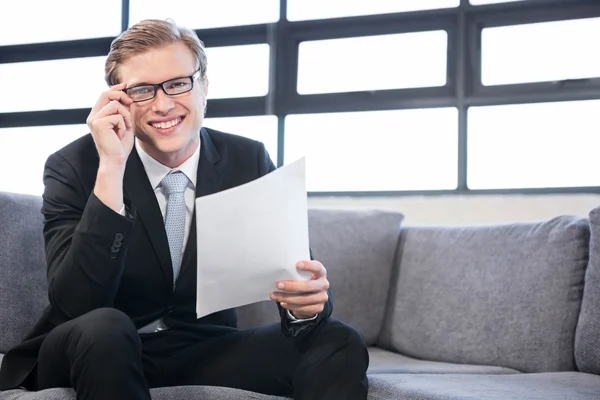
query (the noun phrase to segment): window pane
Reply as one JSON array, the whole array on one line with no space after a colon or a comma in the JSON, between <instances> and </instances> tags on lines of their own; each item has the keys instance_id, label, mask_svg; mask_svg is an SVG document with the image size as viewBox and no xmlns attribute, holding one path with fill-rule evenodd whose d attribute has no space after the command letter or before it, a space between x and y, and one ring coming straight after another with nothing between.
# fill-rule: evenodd
<instances>
[{"instance_id":1,"label":"window pane","mask_svg":"<svg viewBox=\"0 0 600 400\"><path fill-rule=\"evenodd\" d=\"M203 126L224 132L247 137L264 143L272 161L276 166L277 162L277 116L252 116L250 117L205 118Z\"/></svg>"},{"instance_id":2,"label":"window pane","mask_svg":"<svg viewBox=\"0 0 600 400\"><path fill-rule=\"evenodd\" d=\"M483 5L500 3L504 3L520 1L525 1L523 0L470 0L470 4L473 5Z\"/></svg>"},{"instance_id":3,"label":"window pane","mask_svg":"<svg viewBox=\"0 0 600 400\"><path fill-rule=\"evenodd\" d=\"M310 41L299 44L298 93L303 94L423 87L442 86L446 84L447 35L445 31L411 33L328 40Z\"/></svg>"},{"instance_id":4,"label":"window pane","mask_svg":"<svg viewBox=\"0 0 600 400\"><path fill-rule=\"evenodd\" d=\"M600 35L600 18L585 19L490 28L484 29L482 33L482 84L488 85L510 84L596 77L600 76L600 64L597 50L597 39Z\"/></svg>"},{"instance_id":5,"label":"window pane","mask_svg":"<svg viewBox=\"0 0 600 400\"><path fill-rule=\"evenodd\" d=\"M600 100L568 102L478 107L469 109L468 134L468 186L473 189L565 187L574 186L600 186L600 173L598 167L598 157L600 146L600 119L598 119Z\"/></svg>"},{"instance_id":6,"label":"window pane","mask_svg":"<svg viewBox=\"0 0 600 400\"><path fill-rule=\"evenodd\" d=\"M130 0L130 15L129 22L130 26L144 19L152 18L159 19L173 19L178 25L194 29L246 25L274 22L279 19L279 0L204 0L200 1L188 0Z\"/></svg>"},{"instance_id":7,"label":"window pane","mask_svg":"<svg viewBox=\"0 0 600 400\"><path fill-rule=\"evenodd\" d=\"M0 4L0 15L4 16L0 25L0 45L7 45L80 39L89 38L114 36L119 35L121 28L121 0L84 1L78 0L56 0L50 1L28 0L11 1L5 0Z\"/></svg>"},{"instance_id":8,"label":"window pane","mask_svg":"<svg viewBox=\"0 0 600 400\"><path fill-rule=\"evenodd\" d=\"M263 96L268 93L269 73L269 45L265 44L219 47L207 48L209 89L208 98L233 98L257 96Z\"/></svg>"},{"instance_id":9,"label":"window pane","mask_svg":"<svg viewBox=\"0 0 600 400\"><path fill-rule=\"evenodd\" d=\"M11 96L0 96L0 112L12 112L36 110L80 108L92 107L101 93L109 88L104 80L104 62L106 57L90 57L85 58L20 63L0 64L0 86L5 94L10 92Z\"/></svg>"},{"instance_id":10,"label":"window pane","mask_svg":"<svg viewBox=\"0 0 600 400\"><path fill-rule=\"evenodd\" d=\"M358 1L338 0L288 0L287 19L291 21L308 20L331 18L355 16L380 14L444 8L457 7L461 0L404 0L400 1L382 0Z\"/></svg>"},{"instance_id":11,"label":"window pane","mask_svg":"<svg viewBox=\"0 0 600 400\"><path fill-rule=\"evenodd\" d=\"M285 119L285 163L292 162L301 157L306 156L307 191L368 191L454 189L457 185L457 144L458 116L456 108L442 109L403 110L303 115L291 115Z\"/></svg>"},{"instance_id":12,"label":"window pane","mask_svg":"<svg viewBox=\"0 0 600 400\"><path fill-rule=\"evenodd\" d=\"M0 174L0 191L41 195L43 191L43 183L42 179L44 165L49 155L76 139L86 134L89 130L86 125L64 125L60 126L27 127L21 128L6 128L0 129L0 170L5 171L14 170L15 166L19 166L19 174L4 173Z\"/></svg>"}]
</instances>

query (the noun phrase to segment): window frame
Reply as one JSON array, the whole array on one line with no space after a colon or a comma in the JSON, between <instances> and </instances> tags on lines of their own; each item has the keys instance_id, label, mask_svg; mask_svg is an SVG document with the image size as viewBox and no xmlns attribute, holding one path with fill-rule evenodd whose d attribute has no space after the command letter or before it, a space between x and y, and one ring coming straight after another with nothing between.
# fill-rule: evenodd
<instances>
[{"instance_id":1,"label":"window frame","mask_svg":"<svg viewBox=\"0 0 600 400\"><path fill-rule=\"evenodd\" d=\"M459 110L458 145L458 176L457 189L440 191L348 192L310 192L309 196L387 196L451 194L511 193L528 194L555 193L600 193L600 187L578 187L470 190L467 186L467 122L469 106L475 106L600 99L600 78L556 83L544 82L483 87L481 80L481 33L484 28L583 18L600 17L600 3L596 0L581 0L575 1L553 0L522 1L484 5L471 5L468 0L461 0L460 6L455 8L291 22L286 20L287 0L280 0L280 20L276 23L195 30L207 47L266 43L270 45L269 90L267 96L209 100L207 117L211 118L260 115L275 115L278 119L278 157L275 161L278 166L283 165L285 133L284 120L286 115L290 114L411 109L416 108L455 107ZM447 78L445 87L400 89L305 95L297 94L298 46L303 41L426 31L445 29L448 35ZM98 56L105 56L113 37L81 40L5 46L0 46L0 63L18 62ZM0 127L57 125L80 123L86 119L90 109L71 109L9 113L0 113ZM122 0L122 31L127 28L129 20L129 0Z\"/></svg>"}]
</instances>

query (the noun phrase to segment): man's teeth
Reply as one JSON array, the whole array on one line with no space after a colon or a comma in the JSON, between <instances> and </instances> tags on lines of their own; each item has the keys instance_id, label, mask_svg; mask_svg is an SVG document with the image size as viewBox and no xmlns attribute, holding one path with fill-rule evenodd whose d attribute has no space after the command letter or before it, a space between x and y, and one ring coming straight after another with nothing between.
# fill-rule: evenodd
<instances>
[{"instance_id":1,"label":"man's teeth","mask_svg":"<svg viewBox=\"0 0 600 400\"><path fill-rule=\"evenodd\" d=\"M170 121L157 123L152 123L152 126L156 128L163 129L167 129L172 127L176 125L180 122L181 122L181 118L177 118L175 119Z\"/></svg>"}]
</instances>

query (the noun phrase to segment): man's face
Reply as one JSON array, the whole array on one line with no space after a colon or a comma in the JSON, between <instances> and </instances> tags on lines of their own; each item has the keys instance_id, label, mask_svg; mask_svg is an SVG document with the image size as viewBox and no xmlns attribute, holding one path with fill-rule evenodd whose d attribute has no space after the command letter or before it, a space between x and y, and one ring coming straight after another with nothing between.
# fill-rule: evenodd
<instances>
[{"instance_id":1,"label":"man's face","mask_svg":"<svg viewBox=\"0 0 600 400\"><path fill-rule=\"evenodd\" d=\"M166 95L162 89L158 88L153 99L132 104L130 109L136 137L141 141L142 148L150 155L162 163L171 167L179 166L192 155L198 144L199 132L203 122L208 85L208 81L200 78L194 82L192 91L172 96ZM162 48L153 49L133 57L119 67L120 82L126 82L128 88L144 83L149 84L156 84L175 78L190 76L194 74L197 68L197 63L191 51L181 41Z\"/></svg>"}]
</instances>

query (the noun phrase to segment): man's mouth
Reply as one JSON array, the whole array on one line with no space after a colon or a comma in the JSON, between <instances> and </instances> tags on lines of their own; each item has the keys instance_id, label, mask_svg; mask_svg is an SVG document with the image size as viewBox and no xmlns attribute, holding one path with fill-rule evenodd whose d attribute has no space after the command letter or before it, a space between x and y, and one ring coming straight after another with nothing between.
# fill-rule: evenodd
<instances>
[{"instance_id":1,"label":"man's mouth","mask_svg":"<svg viewBox=\"0 0 600 400\"><path fill-rule=\"evenodd\" d=\"M173 127L179 124L184 119L181 117L177 117L173 119L168 121L158 122L154 122L148 123L152 126L157 129L168 129Z\"/></svg>"}]
</instances>

